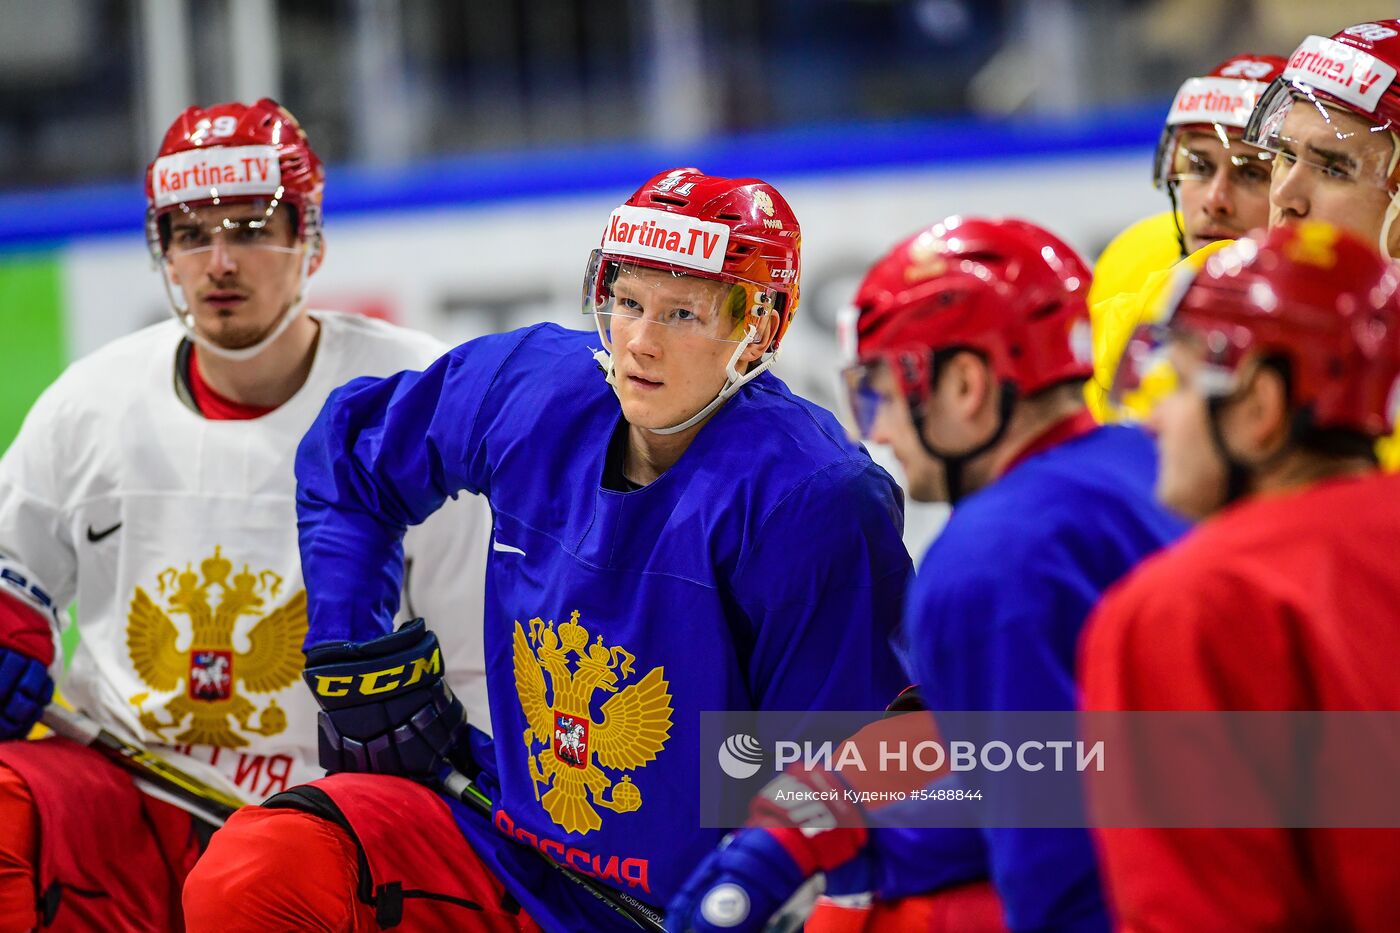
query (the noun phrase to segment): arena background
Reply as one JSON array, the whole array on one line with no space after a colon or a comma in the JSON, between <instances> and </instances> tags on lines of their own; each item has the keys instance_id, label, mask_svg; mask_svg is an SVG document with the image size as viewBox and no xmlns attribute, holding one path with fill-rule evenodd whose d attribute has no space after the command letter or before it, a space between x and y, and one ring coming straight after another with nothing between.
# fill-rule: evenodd
<instances>
[{"instance_id":1,"label":"arena background","mask_svg":"<svg viewBox=\"0 0 1400 933\"><path fill-rule=\"evenodd\" d=\"M326 197L328 259L312 284L311 305L378 315L456 341L546 318L585 327L578 305L584 264L612 207L655 171L692 164L712 173L761 177L785 192L804 228L803 299L777 371L800 391L830 405L835 382L834 320L869 261L904 234L953 212L1019 215L1049 225L1091 257L1125 225L1166 205L1149 183L1151 155L1167 105L1179 81L1238 51L1288 53L1303 35L1394 13L1394 3L1341 0L1325 6L1274 0L508 0L487 3L372 0L0 0L0 450L10 442L31 402L67 362L169 313L144 245L142 174L166 125L189 103L274 96L300 118L329 168ZM911 513L910 546L918 549L940 522L939 509Z\"/></svg>"}]
</instances>

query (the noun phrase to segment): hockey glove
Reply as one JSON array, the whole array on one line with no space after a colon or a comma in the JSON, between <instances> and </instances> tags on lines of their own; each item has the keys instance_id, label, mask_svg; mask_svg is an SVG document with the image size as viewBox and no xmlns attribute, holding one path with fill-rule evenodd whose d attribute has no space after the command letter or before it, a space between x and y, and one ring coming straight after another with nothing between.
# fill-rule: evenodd
<instances>
[{"instance_id":1,"label":"hockey glove","mask_svg":"<svg viewBox=\"0 0 1400 933\"><path fill-rule=\"evenodd\" d=\"M770 920L806 880L807 875L779 840L766 829L744 828L728 836L717 849L707 855L672 900L667 910L667 929L676 933L746 933L762 931Z\"/></svg>"},{"instance_id":2,"label":"hockey glove","mask_svg":"<svg viewBox=\"0 0 1400 933\"><path fill-rule=\"evenodd\" d=\"M850 825L857 816L841 798L842 785L837 777L821 770L781 774L755 802L751 812L751 825L728 836L718 849L706 856L669 904L667 929L677 933L756 933L765 929L785 905L813 875L847 866L861 854L868 835L863 827ZM819 797L820 803L808 801L786 808L775 801L802 799L807 791L836 791L837 800Z\"/></svg>"},{"instance_id":3,"label":"hockey glove","mask_svg":"<svg viewBox=\"0 0 1400 933\"><path fill-rule=\"evenodd\" d=\"M319 717L319 759L326 772L367 772L425 779L436 776L447 762L470 773L466 712L443 679L442 655L436 636L427 630L422 619L415 619L394 632L363 643L338 642L319 645L307 651L304 677L322 708Z\"/></svg>"},{"instance_id":4,"label":"hockey glove","mask_svg":"<svg viewBox=\"0 0 1400 933\"><path fill-rule=\"evenodd\" d=\"M55 687L47 669L54 656L54 634L58 624L53 602L24 566L0 556L0 740L22 739L29 733L52 698Z\"/></svg>"}]
</instances>

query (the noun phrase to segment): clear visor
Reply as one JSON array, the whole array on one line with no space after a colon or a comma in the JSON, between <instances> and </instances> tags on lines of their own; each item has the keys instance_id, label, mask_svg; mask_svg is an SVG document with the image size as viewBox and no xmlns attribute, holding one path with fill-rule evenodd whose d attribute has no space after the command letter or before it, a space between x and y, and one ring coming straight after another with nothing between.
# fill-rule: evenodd
<instances>
[{"instance_id":1,"label":"clear visor","mask_svg":"<svg viewBox=\"0 0 1400 933\"><path fill-rule=\"evenodd\" d=\"M1208 184L1223 173L1235 187L1248 190L1266 191L1270 183L1271 164L1275 153L1249 144L1220 124L1183 127L1168 127L1159 150L1155 183L1160 188L1170 184Z\"/></svg>"},{"instance_id":2,"label":"clear visor","mask_svg":"<svg viewBox=\"0 0 1400 933\"><path fill-rule=\"evenodd\" d=\"M882 362L852 365L844 368L840 372L843 406L841 416L850 435L862 439L870 439L883 407L890 399L881 387L885 380L886 368Z\"/></svg>"},{"instance_id":3,"label":"clear visor","mask_svg":"<svg viewBox=\"0 0 1400 933\"><path fill-rule=\"evenodd\" d=\"M1140 326L1135 330L1121 358L1110 389L1109 402L1123 420L1144 420L1157 403L1185 388L1193 389L1206 398L1228 397L1238 388L1237 365L1243 354L1241 345L1222 332L1213 331L1203 335L1159 324Z\"/></svg>"},{"instance_id":4,"label":"clear visor","mask_svg":"<svg viewBox=\"0 0 1400 933\"><path fill-rule=\"evenodd\" d=\"M606 257L601 250L593 251L584 283L583 312L594 316L600 334L610 353L614 343L642 334L669 341L738 344L749 341L749 321L772 311L773 294L751 283L718 281L667 268L662 268Z\"/></svg>"},{"instance_id":5,"label":"clear visor","mask_svg":"<svg viewBox=\"0 0 1400 933\"><path fill-rule=\"evenodd\" d=\"M1318 96L1310 86L1277 78L1266 91L1253 112L1245 132L1245 142L1274 153L1273 172L1286 174L1296 168L1306 170L1328 184L1373 187L1389 190L1400 154L1400 145L1389 122L1375 123L1341 106Z\"/></svg>"},{"instance_id":6,"label":"clear visor","mask_svg":"<svg viewBox=\"0 0 1400 933\"><path fill-rule=\"evenodd\" d=\"M252 251L292 254L300 251L296 210L280 200L256 200L231 203L177 204L158 215L155 222L156 247L163 258L174 262L207 254L217 249L225 250L233 259Z\"/></svg>"}]
</instances>

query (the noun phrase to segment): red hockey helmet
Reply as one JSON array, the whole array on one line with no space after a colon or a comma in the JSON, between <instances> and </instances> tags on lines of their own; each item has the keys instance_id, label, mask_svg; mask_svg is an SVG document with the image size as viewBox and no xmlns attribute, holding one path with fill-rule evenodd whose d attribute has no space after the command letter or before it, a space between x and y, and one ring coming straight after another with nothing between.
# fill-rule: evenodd
<instances>
[{"instance_id":1,"label":"red hockey helmet","mask_svg":"<svg viewBox=\"0 0 1400 933\"><path fill-rule=\"evenodd\" d=\"M678 168L654 176L611 214L600 248L593 255L585 282L585 313L593 313L610 299L609 286L618 263L661 269L745 286L753 300L747 303L750 315L777 312L778 326L767 350L775 354L799 303L801 231L796 218L783 196L769 184L753 178L733 179L708 175L694 168Z\"/></svg>"},{"instance_id":2,"label":"red hockey helmet","mask_svg":"<svg viewBox=\"0 0 1400 933\"><path fill-rule=\"evenodd\" d=\"M749 381L770 368L799 304L801 231L794 214L783 196L769 184L753 178L733 179L708 175L694 168L679 168L654 176L611 214L599 248L592 253L585 277L583 311L594 316L606 352L598 358L610 380L613 329L644 317L675 334L721 341L733 345L722 390L710 404L677 426L650 430L660 434L676 433L698 423ZM644 304L661 304L661 287L648 269L711 280L732 286L700 298L703 307L663 308L654 315L642 315ZM736 367L747 347L764 342L762 353L742 371ZM646 293L656 294L657 302L639 300ZM776 321L770 330L765 319Z\"/></svg>"},{"instance_id":3,"label":"red hockey helmet","mask_svg":"<svg viewBox=\"0 0 1400 933\"><path fill-rule=\"evenodd\" d=\"M1379 246L1386 253L1391 224L1400 213L1400 80L1400 20L1385 20L1354 25L1329 38L1310 34L1293 53L1281 75L1265 91L1252 113L1245 135L1245 141L1280 155L1285 171L1299 161L1322 173L1322 177L1381 188L1392 195L1383 223ZM1326 130L1323 136L1298 137L1299 127L1289 125L1288 115L1301 105L1316 113ZM1371 142L1379 134L1391 144L1383 147ZM1337 112L1361 119L1359 127Z\"/></svg>"},{"instance_id":4,"label":"red hockey helmet","mask_svg":"<svg viewBox=\"0 0 1400 933\"><path fill-rule=\"evenodd\" d=\"M846 355L854 364L845 374L858 431L867 435L873 423L875 396L866 379L878 366L889 370L911 407L922 404L933 390L933 353L948 349L971 349L986 357L998 380L1024 398L1066 380L1083 379L1092 374L1091 343L1086 297L1091 281L1091 271L1074 250L1048 231L1024 220L951 217L906 239L871 268L854 300L854 320L842 322Z\"/></svg>"},{"instance_id":5,"label":"red hockey helmet","mask_svg":"<svg viewBox=\"0 0 1400 933\"><path fill-rule=\"evenodd\" d=\"M189 106L168 128L156 157L147 168L145 186L148 208L148 242L155 258L161 259L167 245L158 219L178 210L187 210L200 205L256 200L268 202L272 211L283 205L294 207L297 235L319 247L321 204L325 171L296 118L272 99L264 98L251 105L233 102L206 107Z\"/></svg>"},{"instance_id":6,"label":"red hockey helmet","mask_svg":"<svg viewBox=\"0 0 1400 933\"><path fill-rule=\"evenodd\" d=\"M1227 148L1241 135L1258 100L1272 81L1282 73L1286 62L1278 56L1242 54L1229 58L1204 76L1188 78L1178 90L1165 121L1154 160L1153 182L1156 187L1164 188L1171 182L1193 174L1192 165L1183 163L1178 144L1184 131L1198 129L1214 132ZM1259 155L1252 151L1247 155Z\"/></svg>"},{"instance_id":7,"label":"red hockey helmet","mask_svg":"<svg viewBox=\"0 0 1400 933\"><path fill-rule=\"evenodd\" d=\"M1131 392L1161 366L1166 341L1186 340L1205 357L1195 387L1208 397L1227 397L1238 388L1238 374L1245 360L1281 355L1289 363L1291 404L1297 410L1307 410L1311 425L1379 436L1393 428L1400 370L1400 271L1360 237L1324 223L1307 221L1270 230L1261 240L1243 239L1211 256L1199 273L1183 272L1181 287L1173 289L1162 319L1168 323L1138 330L1124 356L1114 394Z\"/></svg>"}]
</instances>

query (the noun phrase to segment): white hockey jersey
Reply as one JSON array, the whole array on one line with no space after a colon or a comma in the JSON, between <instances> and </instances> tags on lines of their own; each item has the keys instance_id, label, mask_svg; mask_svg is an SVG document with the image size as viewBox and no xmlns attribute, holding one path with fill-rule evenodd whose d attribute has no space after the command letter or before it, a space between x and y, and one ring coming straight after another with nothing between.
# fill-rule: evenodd
<instances>
[{"instance_id":1,"label":"white hockey jersey","mask_svg":"<svg viewBox=\"0 0 1400 933\"><path fill-rule=\"evenodd\" d=\"M251 421L210 421L186 405L177 394L175 360L184 333L172 320L129 335L72 364L38 399L0 464L0 548L28 566L63 607L75 601L80 640L59 689L71 704L109 729L137 738L198 776L227 787L251 802L323 775L317 763L316 704L301 678L307 607L298 554L293 465L296 447L332 390L355 377L423 368L447 349L432 337L363 317L310 311L321 326L316 356L304 386L277 410ZM489 732L481 627L485 557L491 522L485 499L465 495L407 534L405 541L405 585L399 619L421 614L440 638L449 681L475 725Z\"/></svg>"}]
</instances>

